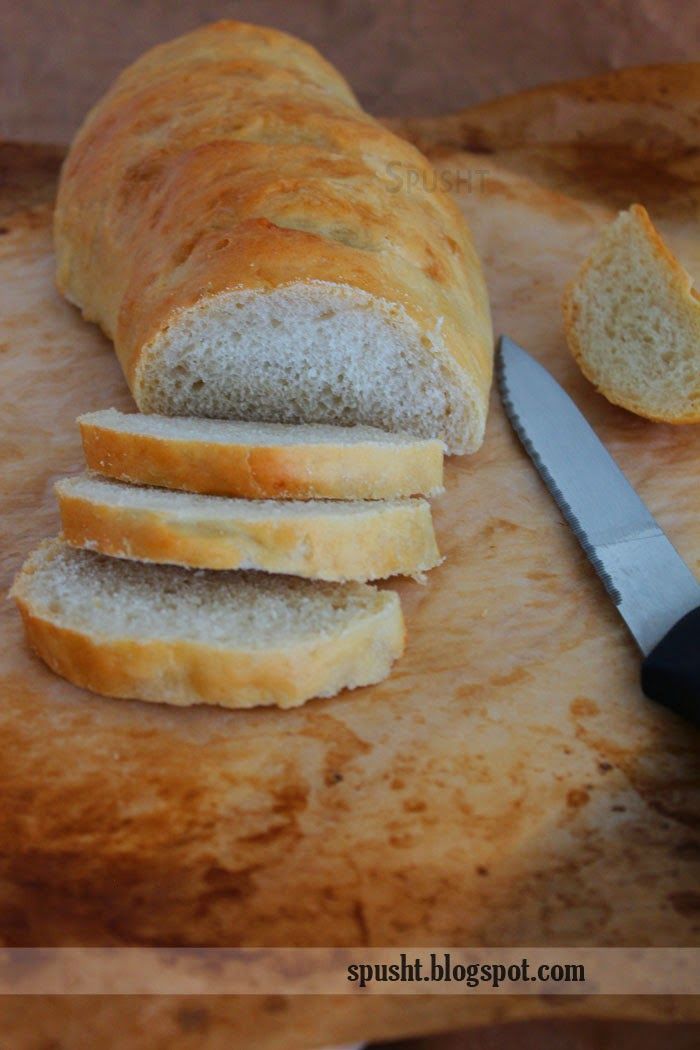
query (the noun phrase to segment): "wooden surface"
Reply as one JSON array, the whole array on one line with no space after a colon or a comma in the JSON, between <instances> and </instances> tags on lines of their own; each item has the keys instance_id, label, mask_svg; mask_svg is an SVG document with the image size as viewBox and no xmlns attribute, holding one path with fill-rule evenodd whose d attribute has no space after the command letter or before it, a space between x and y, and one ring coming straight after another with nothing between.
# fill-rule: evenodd
<instances>
[{"instance_id":1,"label":"wooden surface","mask_svg":"<svg viewBox=\"0 0 700 1050\"><path fill-rule=\"evenodd\" d=\"M52 676L24 647L18 617L8 602L2 608L0 740L0 935L9 944L413 945L698 944L697 732L641 697L636 650L593 573L513 437L494 396L485 448L475 456L449 461L446 493L435 505L437 534L447 560L424 585L400 585L409 634L408 651L387 683L287 712L184 711L94 697ZM596 143L536 140L471 154L470 121L441 141L438 121L406 133L426 135L439 170L453 179L486 265L496 323L542 360L569 390L696 573L700 562L700 430L649 424L607 404L577 372L562 340L560 290L621 197L645 202L690 269L697 266L697 186L686 140L657 149L668 116L655 125L644 102L651 158ZM82 464L75 415L104 406L128 407L130 399L110 347L53 289L49 223L55 152L4 147L0 166L9 176L0 226L0 310L3 516L0 555L5 586L35 541L58 529L51 483ZM256 1047L292 1047L442 1029L468 1023L552 1015L671 1019L695 1017L694 1000L386 998L365 1001L217 1000L152 1002L147 1036L134 1019L139 1003L124 999L85 1004L72 999L4 1002L3 1028L20 1046L37 1047L59 1029L75 1036L88 1021L93 1040L113 1045L119 1017L119 1046L194 1046L202 1035L216 1048L254 1033ZM621 135L639 117L638 100L613 101ZM675 106L670 74L659 113ZM521 98L512 109L527 136ZM552 112L570 103L554 95Z\"/></svg>"}]
</instances>

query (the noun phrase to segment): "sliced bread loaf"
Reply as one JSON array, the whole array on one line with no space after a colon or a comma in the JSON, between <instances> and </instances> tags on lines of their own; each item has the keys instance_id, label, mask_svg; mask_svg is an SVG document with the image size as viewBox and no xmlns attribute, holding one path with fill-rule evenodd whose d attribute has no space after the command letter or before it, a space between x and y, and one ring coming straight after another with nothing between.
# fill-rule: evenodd
<instances>
[{"instance_id":1,"label":"sliced bread loaf","mask_svg":"<svg viewBox=\"0 0 700 1050\"><path fill-rule=\"evenodd\" d=\"M78 419L88 468L119 480L207 494L251 499L268 498L392 499L415 495L434 495L442 490L444 445L440 441L387 433L371 427L339 427L312 425L263 424L124 413L112 409L85 414Z\"/></svg>"},{"instance_id":2,"label":"sliced bread loaf","mask_svg":"<svg viewBox=\"0 0 700 1050\"><path fill-rule=\"evenodd\" d=\"M674 423L700 422L700 297L692 286L692 279L665 245L642 206L634 205L606 228L575 280L568 287L564 301L565 327L569 346L582 371L608 400L649 419Z\"/></svg>"},{"instance_id":3,"label":"sliced bread loaf","mask_svg":"<svg viewBox=\"0 0 700 1050\"><path fill-rule=\"evenodd\" d=\"M52 670L79 686L112 696L187 705L206 703L241 709L258 705L296 706L315 696L326 696L383 679L403 648L404 630L398 595L362 584L330 584L257 573L195 571L169 566L147 566L77 549L57 540L44 542L27 560L11 591L20 609L31 646Z\"/></svg>"},{"instance_id":4,"label":"sliced bread loaf","mask_svg":"<svg viewBox=\"0 0 700 1050\"><path fill-rule=\"evenodd\" d=\"M70 544L117 557L211 569L254 569L331 581L380 579L398 573L416 575L437 565L440 561L428 502L421 499L386 501L252 501L183 493L125 484L88 474L61 480L56 486L64 537Z\"/></svg>"},{"instance_id":5,"label":"sliced bread loaf","mask_svg":"<svg viewBox=\"0 0 700 1050\"><path fill-rule=\"evenodd\" d=\"M362 111L342 77L309 45L277 30L227 20L201 27L140 57L91 110L63 165L55 215L57 282L62 292L111 337L138 407L145 412L296 423L367 424L444 440L452 452L474 451L483 439L492 369L493 345L488 299L479 261L463 216L424 156Z\"/></svg>"}]
</instances>

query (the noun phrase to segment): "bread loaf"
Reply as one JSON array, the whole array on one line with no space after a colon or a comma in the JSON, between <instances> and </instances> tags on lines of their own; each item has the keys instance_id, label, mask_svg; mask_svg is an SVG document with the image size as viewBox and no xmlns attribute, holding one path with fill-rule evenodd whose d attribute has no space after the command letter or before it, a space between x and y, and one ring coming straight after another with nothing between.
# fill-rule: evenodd
<instances>
[{"instance_id":1,"label":"bread loaf","mask_svg":"<svg viewBox=\"0 0 700 1050\"><path fill-rule=\"evenodd\" d=\"M659 236L645 208L635 204L604 229L589 258L568 287L564 299L564 319L569 348L583 372L609 401L652 420L679 424L700 422L700 299L691 278Z\"/></svg>"},{"instance_id":2,"label":"bread loaf","mask_svg":"<svg viewBox=\"0 0 700 1050\"><path fill-rule=\"evenodd\" d=\"M440 563L428 502L418 499L387 501L253 501L184 493L120 483L95 476L84 475L62 480L56 486L64 538L71 544L117 557L211 569L253 569L332 581L381 579L396 574L418 575Z\"/></svg>"},{"instance_id":3,"label":"bread loaf","mask_svg":"<svg viewBox=\"0 0 700 1050\"><path fill-rule=\"evenodd\" d=\"M111 409L85 414L78 419L87 466L94 471L119 480L205 494L260 499L393 499L418 495L435 495L443 490L443 443L390 434L371 427L342 427L266 424L121 413Z\"/></svg>"},{"instance_id":4,"label":"bread loaf","mask_svg":"<svg viewBox=\"0 0 700 1050\"><path fill-rule=\"evenodd\" d=\"M482 441L492 369L492 338L487 297L479 263L459 209L442 190L426 158L362 111L344 80L313 48L279 31L224 20L153 49L126 70L88 116L69 153L61 177L55 221L59 289L111 338L138 406L143 412L266 421L372 425L445 441L451 453L475 450Z\"/></svg>"},{"instance_id":5,"label":"bread loaf","mask_svg":"<svg viewBox=\"0 0 700 1050\"><path fill-rule=\"evenodd\" d=\"M403 625L398 595L363 584L331 584L257 573L194 571L171 566L143 565L73 548L56 540L43 543L28 559L11 590L21 612L30 644L52 670L79 686L110 696L185 705L216 704L236 709L260 705L297 706L313 696L331 696L341 690L375 682L386 676L403 647Z\"/></svg>"}]
</instances>

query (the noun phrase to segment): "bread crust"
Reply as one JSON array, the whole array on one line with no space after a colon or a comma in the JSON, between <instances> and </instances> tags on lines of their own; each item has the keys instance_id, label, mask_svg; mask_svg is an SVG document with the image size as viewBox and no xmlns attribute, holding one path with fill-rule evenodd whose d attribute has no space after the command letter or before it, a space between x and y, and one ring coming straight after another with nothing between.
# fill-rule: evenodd
<instances>
[{"instance_id":1,"label":"bread crust","mask_svg":"<svg viewBox=\"0 0 700 1050\"><path fill-rule=\"evenodd\" d=\"M327 515L315 513L313 503L306 504L304 515L286 513L284 507L272 506L264 518L252 518L230 505L221 507L220 517L179 517L174 513L157 508L116 505L96 495L92 498L75 491L68 482L56 484L64 539L71 545L122 558L208 569L252 569L330 581L365 581L399 574L418 575L440 563L429 504L423 500L404 500L390 504L370 503L365 512Z\"/></svg>"},{"instance_id":2,"label":"bread crust","mask_svg":"<svg viewBox=\"0 0 700 1050\"><path fill-rule=\"evenodd\" d=\"M566 287L562 302L565 332L570 351L585 376L608 401L654 422L663 422L678 425L700 422L700 409L680 412L660 411L646 403L643 399L626 396L623 392L601 378L600 374L589 360L586 350L585 333L582 328L582 312L581 297L585 295L586 279L598 262L591 255L583 264L577 274ZM653 224L647 211L642 205L635 204L630 207L629 212L647 241L649 249L673 294L686 301L687 308L695 315L694 323L700 332L700 296L693 286L690 276L665 243ZM700 383L700 366L697 376Z\"/></svg>"},{"instance_id":3,"label":"bread crust","mask_svg":"<svg viewBox=\"0 0 700 1050\"><path fill-rule=\"evenodd\" d=\"M314 697L329 697L344 689L375 683L388 675L393 661L402 654L404 642L404 627L398 596L392 591L382 592L382 609L333 637L323 636L277 650L235 650L193 642L127 638L110 639L67 628L36 613L21 594L21 583L14 593L32 650L56 673L80 687L107 696L184 706L208 704L234 709L258 706L297 707Z\"/></svg>"},{"instance_id":4,"label":"bread crust","mask_svg":"<svg viewBox=\"0 0 700 1050\"><path fill-rule=\"evenodd\" d=\"M430 440L394 445L359 441L355 444L314 443L249 445L163 437L129 432L97 423L88 416L78 419L87 467L116 480L205 494L253 499L391 499L421 495L433 496L443 490L443 444Z\"/></svg>"},{"instance_id":5,"label":"bread crust","mask_svg":"<svg viewBox=\"0 0 700 1050\"><path fill-rule=\"evenodd\" d=\"M311 47L283 33L237 22L218 22L152 50L124 72L88 116L74 142L62 172L55 219L58 288L111 338L139 408L149 408L143 377L147 357L182 311L200 309L218 295L238 289L265 293L281 287L326 282L349 292L362 291L409 321L439 363L456 403L469 402L474 432L455 441L455 452L481 443L491 379L493 347L488 301L479 262L459 208L439 186L428 160L361 110L346 83Z\"/></svg>"}]
</instances>

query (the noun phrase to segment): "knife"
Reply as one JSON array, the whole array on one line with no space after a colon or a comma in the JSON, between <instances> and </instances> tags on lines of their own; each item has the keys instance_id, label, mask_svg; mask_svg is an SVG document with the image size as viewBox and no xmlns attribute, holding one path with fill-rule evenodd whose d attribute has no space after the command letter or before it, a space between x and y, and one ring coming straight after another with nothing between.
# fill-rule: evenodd
<instances>
[{"instance_id":1,"label":"knife","mask_svg":"<svg viewBox=\"0 0 700 1050\"><path fill-rule=\"evenodd\" d=\"M497 358L497 379L505 411L516 433L618 609L642 653L641 686L643 693L700 726L700 584L567 394L541 365L509 338L501 336Z\"/></svg>"}]
</instances>

